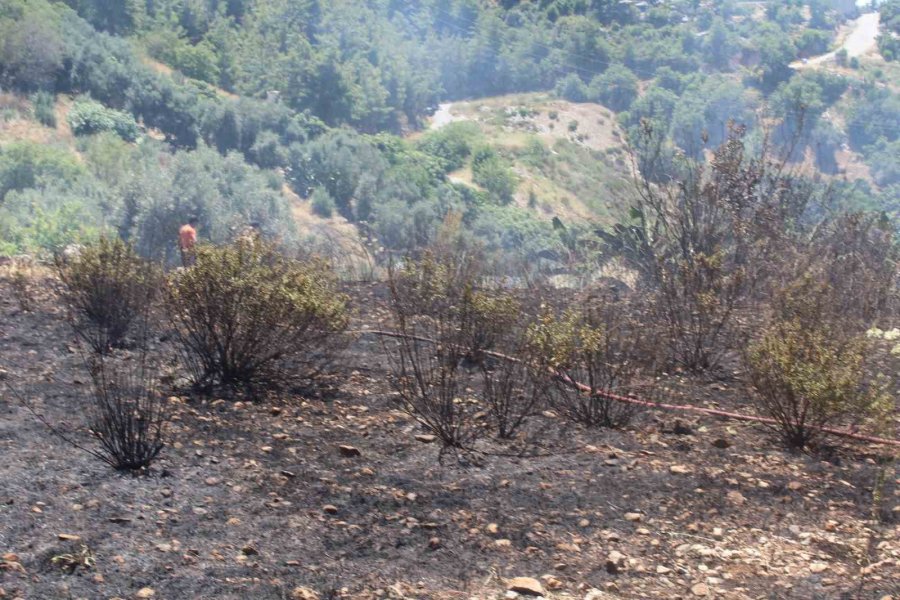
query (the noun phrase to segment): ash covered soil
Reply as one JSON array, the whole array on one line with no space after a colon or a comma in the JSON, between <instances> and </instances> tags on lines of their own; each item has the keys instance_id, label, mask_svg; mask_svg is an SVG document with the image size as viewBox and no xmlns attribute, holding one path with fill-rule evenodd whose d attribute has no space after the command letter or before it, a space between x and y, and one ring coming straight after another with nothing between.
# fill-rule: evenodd
<instances>
[{"instance_id":1,"label":"ash covered soil","mask_svg":"<svg viewBox=\"0 0 900 600\"><path fill-rule=\"evenodd\" d=\"M516 457L516 448L485 442L482 464L461 463L449 455L440 464L438 444L419 441L423 429L393 405L381 340L364 334L349 347L321 392L251 403L172 391L174 415L166 448L150 474L137 476L118 473L55 437L9 392L0 396L0 598L51 599L186 599L383 598L490 599L507 597L508 579L527 576L539 580L547 598L900 598L900 493L891 468L879 496L872 493L887 450L862 444L838 444L825 456L784 453L770 433L754 425L679 414L648 411L625 431L583 430L547 413L530 423L536 456ZM44 285L35 281L35 304L29 312L21 311L7 280L0 281L0 376L31 400L36 410L84 443L90 443L79 407L88 400L88 377L61 307ZM672 379L684 402L745 410L746 399L736 383ZM378 327L377 287L352 287L360 327ZM92 566L68 573L52 558L86 549L95 557Z\"/></svg>"}]
</instances>

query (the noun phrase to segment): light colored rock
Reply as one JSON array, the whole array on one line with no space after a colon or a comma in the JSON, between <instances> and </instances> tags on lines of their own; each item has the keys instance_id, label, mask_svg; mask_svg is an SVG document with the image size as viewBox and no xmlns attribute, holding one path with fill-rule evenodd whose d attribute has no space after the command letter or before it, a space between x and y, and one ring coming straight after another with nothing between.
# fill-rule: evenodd
<instances>
[{"instance_id":1,"label":"light colored rock","mask_svg":"<svg viewBox=\"0 0 900 600\"><path fill-rule=\"evenodd\" d=\"M319 595L315 592L307 588L303 587L296 587L291 594L291 600L319 600Z\"/></svg>"},{"instance_id":2,"label":"light colored rock","mask_svg":"<svg viewBox=\"0 0 900 600\"><path fill-rule=\"evenodd\" d=\"M671 473L676 474L688 474L692 472L689 466L683 465L672 465L669 469Z\"/></svg>"},{"instance_id":3,"label":"light colored rock","mask_svg":"<svg viewBox=\"0 0 900 600\"><path fill-rule=\"evenodd\" d=\"M740 506L745 503L746 499L740 492L733 490L726 493L726 499L733 504Z\"/></svg>"},{"instance_id":4,"label":"light colored rock","mask_svg":"<svg viewBox=\"0 0 900 600\"><path fill-rule=\"evenodd\" d=\"M147 599L155 597L155 589L148 587L146 587L139 590L136 594L136 598L141 599Z\"/></svg>"},{"instance_id":5,"label":"light colored rock","mask_svg":"<svg viewBox=\"0 0 900 600\"><path fill-rule=\"evenodd\" d=\"M642 517L640 513L629 512L624 514L625 521L636 522L641 521Z\"/></svg>"},{"instance_id":6,"label":"light colored rock","mask_svg":"<svg viewBox=\"0 0 900 600\"><path fill-rule=\"evenodd\" d=\"M810 572L816 574L824 572L828 569L828 565L824 563L818 562L810 564L809 568Z\"/></svg>"},{"instance_id":7,"label":"light colored rock","mask_svg":"<svg viewBox=\"0 0 900 600\"><path fill-rule=\"evenodd\" d=\"M520 594L536 596L542 596L545 592L543 586L539 580L528 577L516 577L508 581L507 588L510 591L516 592Z\"/></svg>"},{"instance_id":8,"label":"light colored rock","mask_svg":"<svg viewBox=\"0 0 900 600\"><path fill-rule=\"evenodd\" d=\"M695 584L691 587L691 591L694 596L703 597L709 595L709 588L707 584L702 582Z\"/></svg>"}]
</instances>

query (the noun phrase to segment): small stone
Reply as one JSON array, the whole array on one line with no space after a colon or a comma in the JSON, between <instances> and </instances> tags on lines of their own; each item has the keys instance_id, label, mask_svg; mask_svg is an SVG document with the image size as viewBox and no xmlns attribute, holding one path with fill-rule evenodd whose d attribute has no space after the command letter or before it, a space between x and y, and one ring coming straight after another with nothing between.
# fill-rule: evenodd
<instances>
[{"instance_id":1,"label":"small stone","mask_svg":"<svg viewBox=\"0 0 900 600\"><path fill-rule=\"evenodd\" d=\"M624 564L625 558L619 551L611 551L608 556L605 567L607 572L611 574L618 574L621 570Z\"/></svg>"},{"instance_id":2,"label":"small stone","mask_svg":"<svg viewBox=\"0 0 900 600\"><path fill-rule=\"evenodd\" d=\"M319 597L317 593L307 588L301 587L297 587L292 591L291 596L291 600L319 600Z\"/></svg>"},{"instance_id":3,"label":"small stone","mask_svg":"<svg viewBox=\"0 0 900 600\"><path fill-rule=\"evenodd\" d=\"M694 584L691 588L691 592L696 596L707 596L709 593L709 588L707 584L701 582L701 583Z\"/></svg>"},{"instance_id":4,"label":"small stone","mask_svg":"<svg viewBox=\"0 0 900 600\"><path fill-rule=\"evenodd\" d=\"M497 534L499 530L499 526L495 523L490 523L486 526L486 530L489 534L493 535Z\"/></svg>"},{"instance_id":5,"label":"small stone","mask_svg":"<svg viewBox=\"0 0 900 600\"><path fill-rule=\"evenodd\" d=\"M352 446L346 445L340 445L339 450L340 454L345 457L357 457L361 456L361 451L357 448Z\"/></svg>"},{"instance_id":6,"label":"small stone","mask_svg":"<svg viewBox=\"0 0 900 600\"><path fill-rule=\"evenodd\" d=\"M258 550L250 544L246 544L248 545L243 546L241 550L242 554L246 556L251 556L259 554Z\"/></svg>"},{"instance_id":7,"label":"small stone","mask_svg":"<svg viewBox=\"0 0 900 600\"><path fill-rule=\"evenodd\" d=\"M415 440L416 440L422 443L431 443L435 442L437 438L435 435L427 434L420 434L415 436Z\"/></svg>"},{"instance_id":8,"label":"small stone","mask_svg":"<svg viewBox=\"0 0 900 600\"><path fill-rule=\"evenodd\" d=\"M721 539L724 537L724 533L721 527L716 527L712 529L712 534L715 539Z\"/></svg>"},{"instance_id":9,"label":"small stone","mask_svg":"<svg viewBox=\"0 0 900 600\"><path fill-rule=\"evenodd\" d=\"M787 484L788 489L792 491L799 491L802 487L802 483L801 483L797 481L792 481Z\"/></svg>"},{"instance_id":10,"label":"small stone","mask_svg":"<svg viewBox=\"0 0 900 600\"><path fill-rule=\"evenodd\" d=\"M431 537L428 543L428 546L430 550L436 550L440 548L442 546L440 538L436 537Z\"/></svg>"},{"instance_id":11,"label":"small stone","mask_svg":"<svg viewBox=\"0 0 900 600\"><path fill-rule=\"evenodd\" d=\"M143 599L147 599L155 597L155 590L148 587L146 587L139 590L136 594L136 598Z\"/></svg>"},{"instance_id":12,"label":"small stone","mask_svg":"<svg viewBox=\"0 0 900 600\"><path fill-rule=\"evenodd\" d=\"M499 539L495 540L494 545L498 548L502 548L504 549L509 548L513 545L509 539Z\"/></svg>"},{"instance_id":13,"label":"small stone","mask_svg":"<svg viewBox=\"0 0 900 600\"><path fill-rule=\"evenodd\" d=\"M336 506L332 505L328 504L330 505L325 505L322 510L326 513L329 514L336 514L338 513L338 509Z\"/></svg>"},{"instance_id":14,"label":"small stone","mask_svg":"<svg viewBox=\"0 0 900 600\"><path fill-rule=\"evenodd\" d=\"M662 575L670 573L672 570L662 565L658 565L656 568L656 573Z\"/></svg>"},{"instance_id":15,"label":"small stone","mask_svg":"<svg viewBox=\"0 0 900 600\"><path fill-rule=\"evenodd\" d=\"M727 440L723 438L716 438L712 443L713 446L720 449L726 449L730 447L731 443Z\"/></svg>"},{"instance_id":16,"label":"small stone","mask_svg":"<svg viewBox=\"0 0 900 600\"><path fill-rule=\"evenodd\" d=\"M544 589L539 580L528 577L517 577L510 580L507 585L507 589L520 594L536 596L541 596L545 594Z\"/></svg>"},{"instance_id":17,"label":"small stone","mask_svg":"<svg viewBox=\"0 0 900 600\"><path fill-rule=\"evenodd\" d=\"M586 528L590 526L590 524L591 524L589 520L584 518L579 521L578 526L582 528Z\"/></svg>"},{"instance_id":18,"label":"small stone","mask_svg":"<svg viewBox=\"0 0 900 600\"><path fill-rule=\"evenodd\" d=\"M119 524L127 524L131 523L132 519L128 517L118 516L120 517L112 517L108 519L110 523Z\"/></svg>"},{"instance_id":19,"label":"small stone","mask_svg":"<svg viewBox=\"0 0 900 600\"><path fill-rule=\"evenodd\" d=\"M669 469L671 473L676 474L688 474L692 472L688 466L684 465L672 465Z\"/></svg>"},{"instance_id":20,"label":"small stone","mask_svg":"<svg viewBox=\"0 0 900 600\"><path fill-rule=\"evenodd\" d=\"M642 517L640 513L629 512L624 514L625 521L636 522L641 521Z\"/></svg>"},{"instance_id":21,"label":"small stone","mask_svg":"<svg viewBox=\"0 0 900 600\"><path fill-rule=\"evenodd\" d=\"M815 562L817 563L812 563L809 567L810 572L814 574L821 573L828 569L828 565L820 562Z\"/></svg>"},{"instance_id":22,"label":"small stone","mask_svg":"<svg viewBox=\"0 0 900 600\"><path fill-rule=\"evenodd\" d=\"M677 435L692 435L692 430L690 426L679 419L676 419L675 424L673 428L673 432Z\"/></svg>"},{"instance_id":23,"label":"small stone","mask_svg":"<svg viewBox=\"0 0 900 600\"><path fill-rule=\"evenodd\" d=\"M72 534L66 534L62 533L57 536L59 540L64 541L78 541L82 538L80 536Z\"/></svg>"},{"instance_id":24,"label":"small stone","mask_svg":"<svg viewBox=\"0 0 900 600\"><path fill-rule=\"evenodd\" d=\"M744 496L739 492L733 490L726 493L726 499L730 502L734 504L739 506L743 504L746 500Z\"/></svg>"},{"instance_id":25,"label":"small stone","mask_svg":"<svg viewBox=\"0 0 900 600\"><path fill-rule=\"evenodd\" d=\"M546 587L551 590L557 590L562 589L563 585L562 581L555 577L548 574L541 577Z\"/></svg>"}]
</instances>

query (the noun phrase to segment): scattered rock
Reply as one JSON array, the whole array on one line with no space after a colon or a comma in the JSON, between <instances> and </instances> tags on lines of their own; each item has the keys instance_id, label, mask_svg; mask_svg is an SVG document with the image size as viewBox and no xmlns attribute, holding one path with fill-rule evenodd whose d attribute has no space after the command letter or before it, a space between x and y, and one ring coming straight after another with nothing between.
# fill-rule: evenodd
<instances>
[{"instance_id":1,"label":"scattered rock","mask_svg":"<svg viewBox=\"0 0 900 600\"><path fill-rule=\"evenodd\" d=\"M136 598L141 599L147 599L155 597L155 589L148 587L146 587L139 590L136 594Z\"/></svg>"},{"instance_id":2,"label":"scattered rock","mask_svg":"<svg viewBox=\"0 0 900 600\"><path fill-rule=\"evenodd\" d=\"M656 573L662 575L670 573L672 570L662 565L658 565L656 568Z\"/></svg>"},{"instance_id":3,"label":"scattered rock","mask_svg":"<svg viewBox=\"0 0 900 600\"><path fill-rule=\"evenodd\" d=\"M486 526L486 530L489 534L494 535L498 533L499 527L496 523L490 523Z\"/></svg>"},{"instance_id":4,"label":"scattered rock","mask_svg":"<svg viewBox=\"0 0 900 600\"><path fill-rule=\"evenodd\" d=\"M605 566L607 572L611 574L616 574L620 573L625 562L625 557L619 551L613 551L609 553Z\"/></svg>"},{"instance_id":5,"label":"scattered rock","mask_svg":"<svg viewBox=\"0 0 900 600\"><path fill-rule=\"evenodd\" d=\"M720 449L726 449L731 447L731 443L727 440L723 438L716 438L712 443L713 446Z\"/></svg>"},{"instance_id":6,"label":"scattered rock","mask_svg":"<svg viewBox=\"0 0 900 600\"><path fill-rule=\"evenodd\" d=\"M717 539L721 539L725 536L724 535L723 529L719 527L715 527L714 529L713 527L712 534L713 538Z\"/></svg>"},{"instance_id":7,"label":"scattered rock","mask_svg":"<svg viewBox=\"0 0 900 600\"><path fill-rule=\"evenodd\" d=\"M678 435L692 435L693 432L690 426L679 419L676 419L674 427L673 432Z\"/></svg>"},{"instance_id":8,"label":"scattered rock","mask_svg":"<svg viewBox=\"0 0 900 600\"><path fill-rule=\"evenodd\" d=\"M641 521L642 517L640 513L629 512L624 514L625 521L636 522Z\"/></svg>"},{"instance_id":9,"label":"scattered rock","mask_svg":"<svg viewBox=\"0 0 900 600\"><path fill-rule=\"evenodd\" d=\"M110 523L119 524L128 524L132 522L132 518L121 516L115 516L117 517L112 517L108 519Z\"/></svg>"},{"instance_id":10,"label":"scattered rock","mask_svg":"<svg viewBox=\"0 0 900 600\"><path fill-rule=\"evenodd\" d=\"M319 595L315 592L307 588L301 587L297 587L292 591L291 596L291 600L319 600Z\"/></svg>"},{"instance_id":11,"label":"scattered rock","mask_svg":"<svg viewBox=\"0 0 900 600\"><path fill-rule=\"evenodd\" d=\"M812 563L809 567L810 572L814 574L822 573L828 569L828 565L820 562L815 562L817 563Z\"/></svg>"},{"instance_id":12,"label":"scattered rock","mask_svg":"<svg viewBox=\"0 0 900 600\"><path fill-rule=\"evenodd\" d=\"M691 589L692 594L700 597L709 595L709 588L707 584L701 582L693 585Z\"/></svg>"},{"instance_id":13,"label":"scattered rock","mask_svg":"<svg viewBox=\"0 0 900 600\"><path fill-rule=\"evenodd\" d=\"M726 499L733 504L740 506L745 503L746 499L741 493L733 490L726 493Z\"/></svg>"},{"instance_id":14,"label":"scattered rock","mask_svg":"<svg viewBox=\"0 0 900 600\"><path fill-rule=\"evenodd\" d=\"M431 443L435 442L437 438L435 435L427 434L420 434L415 436L415 440L424 443Z\"/></svg>"},{"instance_id":15,"label":"scattered rock","mask_svg":"<svg viewBox=\"0 0 900 600\"><path fill-rule=\"evenodd\" d=\"M671 473L676 474L688 474L692 472L692 471L688 466L684 465L672 465L669 469Z\"/></svg>"},{"instance_id":16,"label":"scattered rock","mask_svg":"<svg viewBox=\"0 0 900 600\"><path fill-rule=\"evenodd\" d=\"M352 446L346 445L340 445L339 450L340 454L345 457L357 457L361 456L361 451L357 448Z\"/></svg>"},{"instance_id":17,"label":"scattered rock","mask_svg":"<svg viewBox=\"0 0 900 600\"><path fill-rule=\"evenodd\" d=\"M507 590L522 594L536 596L541 596L545 594L544 589L540 581L536 579L527 577L517 577L508 581Z\"/></svg>"},{"instance_id":18,"label":"scattered rock","mask_svg":"<svg viewBox=\"0 0 900 600\"><path fill-rule=\"evenodd\" d=\"M798 491L803 488L802 487L802 483L801 483L797 481L792 481L787 484L787 488L792 491Z\"/></svg>"},{"instance_id":19,"label":"scattered rock","mask_svg":"<svg viewBox=\"0 0 900 600\"><path fill-rule=\"evenodd\" d=\"M498 548L509 548L513 545L509 539L499 539L495 540L494 545Z\"/></svg>"},{"instance_id":20,"label":"scattered rock","mask_svg":"<svg viewBox=\"0 0 900 600\"><path fill-rule=\"evenodd\" d=\"M78 541L82 538L78 535L61 533L57 536L59 540L64 541Z\"/></svg>"},{"instance_id":21,"label":"scattered rock","mask_svg":"<svg viewBox=\"0 0 900 600\"><path fill-rule=\"evenodd\" d=\"M336 506L332 505L328 504L330 505L325 505L322 510L326 513L329 514L336 514L338 513L338 509Z\"/></svg>"},{"instance_id":22,"label":"scattered rock","mask_svg":"<svg viewBox=\"0 0 900 600\"><path fill-rule=\"evenodd\" d=\"M440 538L436 537L432 537L429 541L428 546L430 550L436 550L440 548L442 546Z\"/></svg>"},{"instance_id":23,"label":"scattered rock","mask_svg":"<svg viewBox=\"0 0 900 600\"><path fill-rule=\"evenodd\" d=\"M246 544L248 545L243 546L241 551L243 555L248 556L259 555L259 551L251 544Z\"/></svg>"}]
</instances>

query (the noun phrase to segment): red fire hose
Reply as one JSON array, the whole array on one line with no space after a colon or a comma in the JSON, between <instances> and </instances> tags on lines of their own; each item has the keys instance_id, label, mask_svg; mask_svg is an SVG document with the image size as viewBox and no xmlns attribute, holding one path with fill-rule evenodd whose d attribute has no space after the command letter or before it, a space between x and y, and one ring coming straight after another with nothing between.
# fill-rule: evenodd
<instances>
[{"instance_id":1,"label":"red fire hose","mask_svg":"<svg viewBox=\"0 0 900 600\"><path fill-rule=\"evenodd\" d=\"M614 401L658 409L676 411L697 413L740 421L762 423L772 425L779 424L775 419L701 407L654 402L638 398L619 395L608 392L594 392L598 396ZM854 431L827 427L811 427L812 429L840 437L877 444L900 447L900 440L878 437ZM410 339L435 344L435 340L428 338L378 330L364 330L356 333L361 333L394 338ZM584 384L555 373L557 377L578 390L590 393L590 388ZM490 356L502 360L519 362L518 358L494 352L484 352Z\"/></svg>"}]
</instances>

